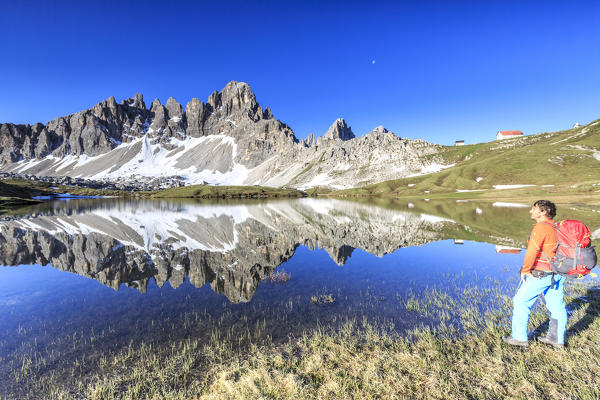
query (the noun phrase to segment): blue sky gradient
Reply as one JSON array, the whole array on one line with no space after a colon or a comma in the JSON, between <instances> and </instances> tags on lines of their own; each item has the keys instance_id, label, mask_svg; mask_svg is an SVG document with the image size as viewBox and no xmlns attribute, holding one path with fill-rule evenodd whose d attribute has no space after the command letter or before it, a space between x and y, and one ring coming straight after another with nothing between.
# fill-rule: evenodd
<instances>
[{"instance_id":1,"label":"blue sky gradient","mask_svg":"<svg viewBox=\"0 0 600 400\"><path fill-rule=\"evenodd\" d=\"M335 119L343 116L359 137L380 124L400 136L446 144L462 138L468 143L491 141L497 131L519 129L529 134L570 128L576 122L587 123L600 117L600 1L504 1L322 2L176 2L99 2L33 1L11 2L0 0L0 122L29 123L42 122L85 109L114 94L118 102L140 91L148 106L155 97L164 103L171 95L184 106L193 96L205 101L213 90L221 90L229 80L248 81L262 106L270 106L275 117L290 125L300 139L312 132L321 136Z\"/></svg>"}]
</instances>

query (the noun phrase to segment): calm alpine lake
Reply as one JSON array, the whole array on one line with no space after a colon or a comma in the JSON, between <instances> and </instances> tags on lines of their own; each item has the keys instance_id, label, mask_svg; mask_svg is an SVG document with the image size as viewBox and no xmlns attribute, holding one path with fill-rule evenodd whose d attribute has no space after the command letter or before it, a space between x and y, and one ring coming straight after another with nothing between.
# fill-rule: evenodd
<instances>
[{"instance_id":1,"label":"calm alpine lake","mask_svg":"<svg viewBox=\"0 0 600 400\"><path fill-rule=\"evenodd\" d=\"M12 378L28 364L37 375L68 369L84 355L84 370L102 361L103 354L141 344L160 346L189 338L234 341L241 347L267 339L275 344L310 329L339 326L348 320L384 324L403 334L424 327L454 326L459 330L470 329L460 323L466 304L493 311L501 294L514 293L526 241L533 223L529 218L529 204L473 201L369 201L364 203L327 199L304 198L292 200L229 202L212 202L93 199L62 200L25 209L0 217L0 378L0 393L12 393L17 382ZM590 228L597 248L600 237L600 209L583 205L559 206L558 219L583 219Z\"/></svg>"}]
</instances>

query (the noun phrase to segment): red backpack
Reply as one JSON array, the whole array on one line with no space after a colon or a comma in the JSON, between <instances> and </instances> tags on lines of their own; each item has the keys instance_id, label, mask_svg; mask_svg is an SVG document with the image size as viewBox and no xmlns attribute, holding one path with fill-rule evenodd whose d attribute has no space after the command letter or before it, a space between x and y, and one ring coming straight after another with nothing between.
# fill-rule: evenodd
<instances>
[{"instance_id":1,"label":"red backpack","mask_svg":"<svg viewBox=\"0 0 600 400\"><path fill-rule=\"evenodd\" d=\"M563 276L579 276L587 275L597 262L597 256L594 248L591 244L591 232L581 221L573 220L564 220L554 225L556 231L557 241L556 254L553 260L549 260L550 266L552 271Z\"/></svg>"}]
</instances>

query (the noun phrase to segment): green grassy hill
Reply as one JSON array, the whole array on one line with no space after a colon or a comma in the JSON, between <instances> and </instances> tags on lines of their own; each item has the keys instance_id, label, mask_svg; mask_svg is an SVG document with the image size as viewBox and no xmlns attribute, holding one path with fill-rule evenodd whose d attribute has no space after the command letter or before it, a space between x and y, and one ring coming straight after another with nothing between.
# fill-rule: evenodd
<instances>
[{"instance_id":1,"label":"green grassy hill","mask_svg":"<svg viewBox=\"0 0 600 400\"><path fill-rule=\"evenodd\" d=\"M537 190L544 192L579 192L600 193L600 119L582 127L560 132L544 133L499 141L462 146L446 146L441 155L447 164L455 164L455 166L436 173L414 177L383 182L359 188L333 192L337 196L353 196L394 195L399 196L444 193L454 193L458 190L499 191L494 189L494 185L538 185L526 188L528 193ZM471 197L481 197L483 193L474 191ZM542 188L543 185L555 186Z\"/></svg>"},{"instance_id":2,"label":"green grassy hill","mask_svg":"<svg viewBox=\"0 0 600 400\"><path fill-rule=\"evenodd\" d=\"M294 189L289 189L254 186L221 186L199 185L188 186L166 189L151 195L151 197L158 198L267 198L290 197L304 197L303 193Z\"/></svg>"},{"instance_id":3,"label":"green grassy hill","mask_svg":"<svg viewBox=\"0 0 600 400\"><path fill-rule=\"evenodd\" d=\"M5 197L26 198L30 198L35 196L46 195L51 192L48 188L51 185L44 182L37 182L21 180L0 180L0 196Z\"/></svg>"}]
</instances>

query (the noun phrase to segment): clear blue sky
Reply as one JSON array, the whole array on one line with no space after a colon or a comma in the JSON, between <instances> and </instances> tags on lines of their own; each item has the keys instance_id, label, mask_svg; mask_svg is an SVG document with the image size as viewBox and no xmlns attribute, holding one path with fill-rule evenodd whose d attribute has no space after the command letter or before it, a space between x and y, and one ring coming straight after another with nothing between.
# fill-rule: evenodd
<instances>
[{"instance_id":1,"label":"clear blue sky","mask_svg":"<svg viewBox=\"0 0 600 400\"><path fill-rule=\"evenodd\" d=\"M321 135L336 118L343 116L359 136L381 124L401 136L449 145L462 138L468 143L493 140L497 130L523 130L527 134L570 128L576 122L585 123L600 117L600 1L505 1L319 2L155 2L124 2L0 1L0 122L31 123L46 121L90 107L113 94L119 101L141 91L148 106L155 97L164 103L170 95L184 105L195 96L205 101L213 90L221 90L229 80L248 81L262 106L270 106L275 116L291 126L300 139L312 132Z\"/></svg>"}]
</instances>

